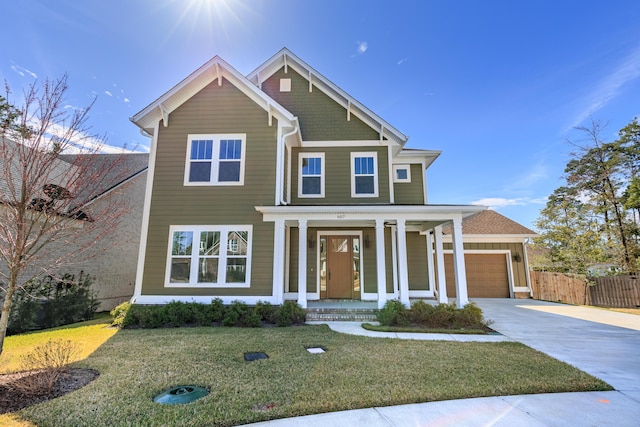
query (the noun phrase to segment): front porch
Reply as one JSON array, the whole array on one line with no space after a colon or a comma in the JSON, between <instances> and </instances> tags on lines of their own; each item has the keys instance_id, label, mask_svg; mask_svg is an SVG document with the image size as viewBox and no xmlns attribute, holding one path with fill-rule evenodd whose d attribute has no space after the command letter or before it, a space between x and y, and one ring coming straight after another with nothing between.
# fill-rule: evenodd
<instances>
[{"instance_id":1,"label":"front porch","mask_svg":"<svg viewBox=\"0 0 640 427\"><path fill-rule=\"evenodd\" d=\"M455 276L457 305L461 308L468 302L464 254L462 240L462 219L485 208L476 206L417 205L413 206L376 205L372 206L285 206L255 207L263 216L263 221L274 222L273 296L277 303L293 299L306 309L313 301L322 303L328 298L348 299L382 308L388 299L398 299L408 307L412 298L437 298L439 302L447 302L442 228L449 223L452 229L453 268ZM420 245L422 252L417 258L414 249ZM415 274L420 275L420 285L416 286ZM413 274L413 283L410 287L410 278ZM345 254L337 255L331 251Z\"/></svg>"}]
</instances>

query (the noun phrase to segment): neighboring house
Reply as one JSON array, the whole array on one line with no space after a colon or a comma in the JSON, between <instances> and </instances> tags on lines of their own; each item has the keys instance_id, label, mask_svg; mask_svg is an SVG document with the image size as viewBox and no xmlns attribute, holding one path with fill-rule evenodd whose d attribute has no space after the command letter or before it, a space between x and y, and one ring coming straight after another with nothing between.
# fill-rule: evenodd
<instances>
[{"instance_id":1,"label":"neighboring house","mask_svg":"<svg viewBox=\"0 0 640 427\"><path fill-rule=\"evenodd\" d=\"M71 170L84 162L92 166L80 182L91 179L91 184L85 186L79 185L77 191L70 191L70 200L65 205L78 207L82 213L77 222L78 228L91 230L73 242L73 248L65 241L47 243L44 255L25 272L25 278L35 275L64 274L69 273L78 276L81 271L93 277L93 287L100 302L99 310L110 310L118 304L130 299L133 294L137 262L135 255L139 246L140 229L142 221L142 211L149 155L145 153L129 153L123 154L75 155L59 155L49 177L43 177L42 182L48 184L63 185ZM109 206L124 208L116 227L113 222L104 226L113 228L108 231L108 237L96 242L99 237L104 234L99 224L95 227L86 227L88 221L92 221L91 212L103 212ZM10 192L20 188L19 173L5 174L0 172L0 205L11 199ZM76 250L84 251L85 247L89 250L52 271L48 260L61 254ZM7 159L0 159L0 168L13 168L15 173L16 164L7 164ZM40 199L44 203L48 199L44 191ZM8 182L8 177L14 178L13 185ZM35 210L40 206L32 202Z\"/></svg>"},{"instance_id":2,"label":"neighboring house","mask_svg":"<svg viewBox=\"0 0 640 427\"><path fill-rule=\"evenodd\" d=\"M93 287L97 292L97 297L100 302L99 311L111 310L117 305L130 299L133 294L137 264L137 253L140 243L140 230L142 223L143 202L145 192L149 157L149 153L125 153L121 154L100 154L94 164L100 170L108 171L106 176L102 176L101 184L90 193L78 194L79 198L87 200L87 211L91 213L92 205L100 205L99 210L105 205L123 205L125 213L109 233L104 244L97 244L90 249L91 254L81 261L74 263L62 271L74 273L82 270L94 278ZM60 159L70 164L82 160L82 155L61 155ZM114 166L103 166L105 162ZM93 238L90 234L87 238Z\"/></svg>"},{"instance_id":3,"label":"neighboring house","mask_svg":"<svg viewBox=\"0 0 640 427\"><path fill-rule=\"evenodd\" d=\"M441 152L405 148L408 137L342 90L285 48L246 77L216 56L134 116L131 120L152 138L134 302L144 304L162 304L174 300L208 302L217 297L228 303L236 299L252 304L262 300L277 304L293 299L306 308L308 300L345 299L377 301L379 307L394 297L407 304L410 298L437 296L443 301L454 292L459 306L466 304L469 297L463 247L463 220L487 208L482 206L428 204L425 172ZM522 246L496 243L509 268ZM522 291L528 285L519 277L511 279L509 294ZM448 293L444 274L434 274L446 268L451 263L450 288ZM444 226L452 230L447 237L452 244L445 246Z\"/></svg>"}]
</instances>

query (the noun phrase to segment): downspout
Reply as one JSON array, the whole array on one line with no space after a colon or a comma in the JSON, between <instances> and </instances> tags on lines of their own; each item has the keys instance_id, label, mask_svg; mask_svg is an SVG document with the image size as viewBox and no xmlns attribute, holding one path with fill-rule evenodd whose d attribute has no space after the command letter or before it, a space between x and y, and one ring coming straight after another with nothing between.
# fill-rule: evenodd
<instances>
[{"instance_id":1,"label":"downspout","mask_svg":"<svg viewBox=\"0 0 640 427\"><path fill-rule=\"evenodd\" d=\"M284 186L284 154L282 151L286 144L285 139L297 133L299 128L298 123L297 117L294 118L296 125L292 131L282 136L282 144L279 145L278 149L279 153L278 157L281 163L278 168L281 177L280 184L281 184L278 192L279 194L279 204L286 206L289 203L285 201L283 196ZM291 162L291 159L288 160Z\"/></svg>"}]
</instances>

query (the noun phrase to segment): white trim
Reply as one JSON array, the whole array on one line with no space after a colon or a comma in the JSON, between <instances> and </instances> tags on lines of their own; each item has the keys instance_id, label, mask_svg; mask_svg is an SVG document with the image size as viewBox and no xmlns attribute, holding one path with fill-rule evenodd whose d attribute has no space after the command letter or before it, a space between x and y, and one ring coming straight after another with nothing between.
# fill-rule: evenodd
<instances>
[{"instance_id":1,"label":"white trim","mask_svg":"<svg viewBox=\"0 0 640 427\"><path fill-rule=\"evenodd\" d=\"M378 187L379 173L377 152L351 152L350 158L351 174L351 198L375 198L379 197ZM374 181L374 193L356 193L356 181L355 166L354 162L356 158L373 158L373 174L360 174L357 176L372 176Z\"/></svg>"},{"instance_id":2,"label":"white trim","mask_svg":"<svg viewBox=\"0 0 640 427\"><path fill-rule=\"evenodd\" d=\"M286 252L285 247L285 239L286 235L285 228L285 223L283 219L281 219L274 222L274 226L273 273L273 283L272 296L281 304L283 300L284 292L284 282L285 274L284 269L286 264L283 258Z\"/></svg>"},{"instance_id":3,"label":"white trim","mask_svg":"<svg viewBox=\"0 0 640 427\"><path fill-rule=\"evenodd\" d=\"M217 55L162 95L142 110L129 119L142 129L157 131L156 123L162 119L163 114L158 106L162 104L167 115L169 114L212 82L218 79L218 86L222 85L222 77L241 91L267 112L273 108L279 121L287 121L289 125L293 126L294 116L286 109L253 84L244 76L219 57Z\"/></svg>"},{"instance_id":4,"label":"white trim","mask_svg":"<svg viewBox=\"0 0 640 427\"><path fill-rule=\"evenodd\" d=\"M239 133L235 134L189 134L187 138L183 186L240 186L244 185L244 174L245 170L247 137L245 133ZM222 140L240 140L241 142L239 181L218 181L218 174L220 163L225 163L227 160L220 159L219 149ZM210 181L201 181L193 182L189 181L191 164L201 162L198 160L191 159L191 150L194 140L203 140L212 142L212 152L210 177ZM233 159L234 163L239 159Z\"/></svg>"},{"instance_id":5,"label":"white trim","mask_svg":"<svg viewBox=\"0 0 640 427\"><path fill-rule=\"evenodd\" d=\"M144 271L150 214L150 210L155 170L156 157L158 140L158 134L157 130L160 122L156 122L155 127L156 132L153 132L150 148L149 161L144 201L143 202L143 210L139 248L136 275L136 280L134 288L134 294L132 299L141 295Z\"/></svg>"},{"instance_id":6,"label":"white trim","mask_svg":"<svg viewBox=\"0 0 640 427\"><path fill-rule=\"evenodd\" d=\"M326 173L325 152L300 152L298 155L298 198L325 198L325 177ZM320 188L320 194L305 194L302 192L303 186L302 164L304 158L321 158ZM318 175L308 175L308 177L318 177Z\"/></svg>"},{"instance_id":7,"label":"white trim","mask_svg":"<svg viewBox=\"0 0 640 427\"><path fill-rule=\"evenodd\" d=\"M518 235L502 234L469 235L463 235L463 242L468 243L523 243L524 239L537 237L539 235L533 234L522 234ZM446 243L451 243L451 234L447 234L443 236L443 241Z\"/></svg>"},{"instance_id":8,"label":"white trim","mask_svg":"<svg viewBox=\"0 0 640 427\"><path fill-rule=\"evenodd\" d=\"M394 182L392 178L392 159L393 155L391 146L389 146L387 152L387 167L388 175L389 197L389 203L394 205L395 201L395 187Z\"/></svg>"},{"instance_id":9,"label":"white trim","mask_svg":"<svg viewBox=\"0 0 640 427\"><path fill-rule=\"evenodd\" d=\"M350 113L356 116L373 129L377 131L382 127L385 130L384 135L400 146L404 145L408 139L408 137L392 126L322 75L287 49L284 48L274 55L247 76L247 79L255 84L259 81L264 81L281 69L285 63L290 68L309 80L310 92L312 86L316 86L324 93L346 109L349 108Z\"/></svg>"},{"instance_id":10,"label":"white trim","mask_svg":"<svg viewBox=\"0 0 640 427\"><path fill-rule=\"evenodd\" d=\"M219 296L215 295L207 296L169 295L135 295L131 301L135 304L162 305L167 304L173 301L202 303L205 304L210 304L212 300L218 298L222 300L223 304L230 304L237 300L241 301L249 305L254 305L260 302L268 302L272 304L279 304L274 296Z\"/></svg>"},{"instance_id":11,"label":"white trim","mask_svg":"<svg viewBox=\"0 0 640 427\"><path fill-rule=\"evenodd\" d=\"M302 141L301 144L302 147L312 148L319 147L317 148L334 147L374 147L387 146L392 147L396 145L392 141L386 140L381 141L379 140L342 140L320 141L315 141Z\"/></svg>"},{"instance_id":12,"label":"white trim","mask_svg":"<svg viewBox=\"0 0 640 427\"><path fill-rule=\"evenodd\" d=\"M431 298L435 295L432 292L424 290L409 290L408 292L410 300L412 298Z\"/></svg>"},{"instance_id":13,"label":"white trim","mask_svg":"<svg viewBox=\"0 0 640 427\"><path fill-rule=\"evenodd\" d=\"M249 288L251 284L252 235L253 231L253 225L170 225L169 230L164 286L166 288ZM197 283L197 275L199 255L199 249L195 244L200 242L199 232L212 231L220 233L220 246L218 258L218 282ZM173 234L179 231L187 231L193 233L192 242L192 252L189 256L191 263L188 283L175 283L170 281L172 258ZM235 283L236 282L228 283L225 280L228 255L228 233L234 231L247 231L247 246L246 255L242 256L246 259L245 270L245 282Z\"/></svg>"},{"instance_id":14,"label":"white trim","mask_svg":"<svg viewBox=\"0 0 640 427\"><path fill-rule=\"evenodd\" d=\"M392 167L393 182L396 183L411 183L411 165L409 164L393 164ZM396 175L398 170L406 170L407 174L407 178L400 178Z\"/></svg>"}]
</instances>

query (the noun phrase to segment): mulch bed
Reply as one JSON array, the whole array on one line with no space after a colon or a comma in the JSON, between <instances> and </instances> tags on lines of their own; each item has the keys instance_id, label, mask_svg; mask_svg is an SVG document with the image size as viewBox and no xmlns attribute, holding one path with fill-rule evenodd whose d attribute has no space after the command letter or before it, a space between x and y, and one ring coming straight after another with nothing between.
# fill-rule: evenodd
<instances>
[{"instance_id":1,"label":"mulch bed","mask_svg":"<svg viewBox=\"0 0 640 427\"><path fill-rule=\"evenodd\" d=\"M88 384L94 380L99 376L99 372L93 369L69 368L60 377L51 393L33 395L33 394L26 395L16 389L15 384L23 380L27 377L41 374L38 372L23 372L11 374L0 375L0 414L12 412L58 397L76 390Z\"/></svg>"}]
</instances>

